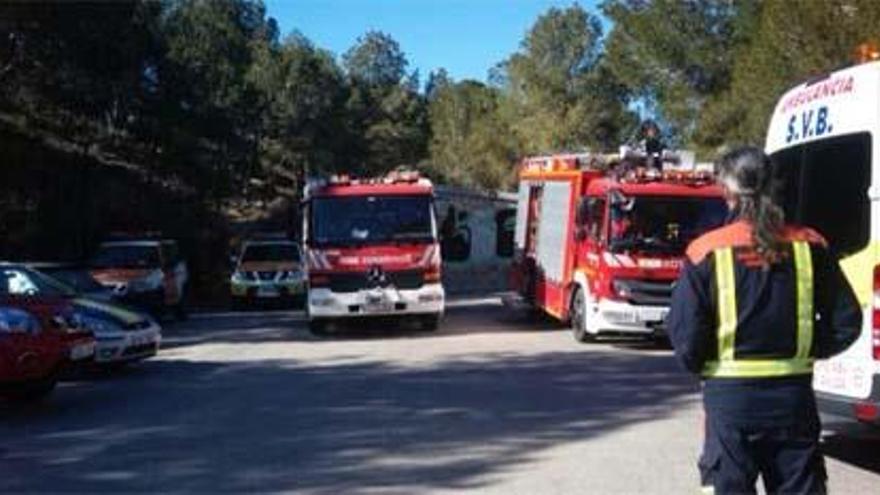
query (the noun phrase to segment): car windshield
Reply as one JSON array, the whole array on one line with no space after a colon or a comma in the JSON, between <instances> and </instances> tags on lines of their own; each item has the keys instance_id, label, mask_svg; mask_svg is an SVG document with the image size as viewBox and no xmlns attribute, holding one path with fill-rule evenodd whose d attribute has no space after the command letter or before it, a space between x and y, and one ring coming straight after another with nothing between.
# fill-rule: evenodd
<instances>
[{"instance_id":1,"label":"car windshield","mask_svg":"<svg viewBox=\"0 0 880 495\"><path fill-rule=\"evenodd\" d=\"M76 295L76 291L63 283L39 272L29 269L14 267L16 268L0 268L0 295L59 297L72 297Z\"/></svg>"},{"instance_id":2,"label":"car windshield","mask_svg":"<svg viewBox=\"0 0 880 495\"><path fill-rule=\"evenodd\" d=\"M157 246L123 245L113 245L111 246L102 246L91 262L92 267L97 268L155 268L160 266L160 260Z\"/></svg>"},{"instance_id":3,"label":"car windshield","mask_svg":"<svg viewBox=\"0 0 880 495\"><path fill-rule=\"evenodd\" d=\"M369 244L392 241L421 242L430 242L435 239L432 200L427 194L414 196L364 196L324 197L314 198L311 210L311 241L317 245L334 245Z\"/></svg>"},{"instance_id":4,"label":"car windshield","mask_svg":"<svg viewBox=\"0 0 880 495\"><path fill-rule=\"evenodd\" d=\"M612 202L609 226L610 232L610 246L613 252L638 251L668 254L680 254L690 242L700 235L723 224L728 214L727 204L720 198L695 198L634 196L617 198Z\"/></svg>"},{"instance_id":5,"label":"car windshield","mask_svg":"<svg viewBox=\"0 0 880 495\"><path fill-rule=\"evenodd\" d=\"M300 262L300 252L298 248L295 244L283 243L277 243L273 244L255 244L247 245L241 259L242 262Z\"/></svg>"}]
</instances>

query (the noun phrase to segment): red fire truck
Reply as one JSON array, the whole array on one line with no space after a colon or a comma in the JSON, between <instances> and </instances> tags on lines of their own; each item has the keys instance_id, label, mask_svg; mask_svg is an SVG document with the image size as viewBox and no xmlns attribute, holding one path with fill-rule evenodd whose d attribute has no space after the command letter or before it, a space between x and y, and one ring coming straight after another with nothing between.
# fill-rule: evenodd
<instances>
[{"instance_id":1,"label":"red fire truck","mask_svg":"<svg viewBox=\"0 0 880 495\"><path fill-rule=\"evenodd\" d=\"M727 214L726 202L710 171L674 170L646 167L647 157L629 156L610 171L606 168L609 158L592 155L558 155L524 159L521 165L512 285L526 303L570 324L576 339L584 343L603 333L653 336L662 334L673 285L678 275L687 244L701 234L722 224Z\"/></svg>"},{"instance_id":2,"label":"red fire truck","mask_svg":"<svg viewBox=\"0 0 880 495\"><path fill-rule=\"evenodd\" d=\"M425 330L435 330L444 311L445 294L441 281L441 259L433 201L433 185L413 172L397 172L378 179L356 180L342 176L310 183L305 190L304 231L308 281L307 307L310 330L316 334L324 333L328 323L342 318L405 316L418 319Z\"/></svg>"}]
</instances>

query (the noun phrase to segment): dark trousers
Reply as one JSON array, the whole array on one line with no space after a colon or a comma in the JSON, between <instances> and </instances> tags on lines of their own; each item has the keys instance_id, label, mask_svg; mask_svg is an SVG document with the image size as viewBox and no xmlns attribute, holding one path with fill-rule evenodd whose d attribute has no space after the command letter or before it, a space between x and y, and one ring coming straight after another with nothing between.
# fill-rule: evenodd
<instances>
[{"instance_id":1,"label":"dark trousers","mask_svg":"<svg viewBox=\"0 0 880 495\"><path fill-rule=\"evenodd\" d=\"M709 413L706 423L706 431L703 453L699 465L704 493L713 493L717 495L738 494L755 494L757 477L761 475L767 494L825 494L827 478L823 458L819 448L820 427L818 420L787 427L752 427L728 423L721 419L715 418Z\"/></svg>"}]
</instances>

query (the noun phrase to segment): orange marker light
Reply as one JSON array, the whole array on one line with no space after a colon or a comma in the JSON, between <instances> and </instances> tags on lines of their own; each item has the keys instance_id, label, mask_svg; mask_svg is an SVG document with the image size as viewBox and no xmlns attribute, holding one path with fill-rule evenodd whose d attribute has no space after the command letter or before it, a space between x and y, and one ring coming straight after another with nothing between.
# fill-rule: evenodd
<instances>
[{"instance_id":1,"label":"orange marker light","mask_svg":"<svg viewBox=\"0 0 880 495\"><path fill-rule=\"evenodd\" d=\"M864 63L877 60L880 60L880 48L875 42L866 42L858 45L855 51L855 61L858 63Z\"/></svg>"}]
</instances>

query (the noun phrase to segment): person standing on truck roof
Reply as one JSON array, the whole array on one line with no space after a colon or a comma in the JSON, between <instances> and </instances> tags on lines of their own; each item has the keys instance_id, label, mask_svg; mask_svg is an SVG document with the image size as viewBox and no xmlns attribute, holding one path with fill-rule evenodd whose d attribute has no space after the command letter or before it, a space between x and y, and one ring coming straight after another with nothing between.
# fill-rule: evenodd
<instances>
[{"instance_id":1,"label":"person standing on truck roof","mask_svg":"<svg viewBox=\"0 0 880 495\"><path fill-rule=\"evenodd\" d=\"M641 126L641 132L643 139L641 146L646 154L647 162L647 167L661 170L663 169L662 160L663 154L665 149L665 145L662 140L659 126L652 120L645 120Z\"/></svg>"},{"instance_id":2,"label":"person standing on truck roof","mask_svg":"<svg viewBox=\"0 0 880 495\"><path fill-rule=\"evenodd\" d=\"M732 222L695 240L687 249L687 258L674 292L668 321L669 334L677 358L687 370L702 377L705 414L705 439L699 467L705 494L755 493L756 476L761 475L768 493L826 493L826 473L819 445L820 424L812 384L813 361L841 353L857 339L861 325L861 312L854 294L820 235L811 229L784 224L783 212L771 198L771 173L769 159L759 148L745 147L726 154L719 162L719 177L732 212Z\"/></svg>"}]
</instances>

